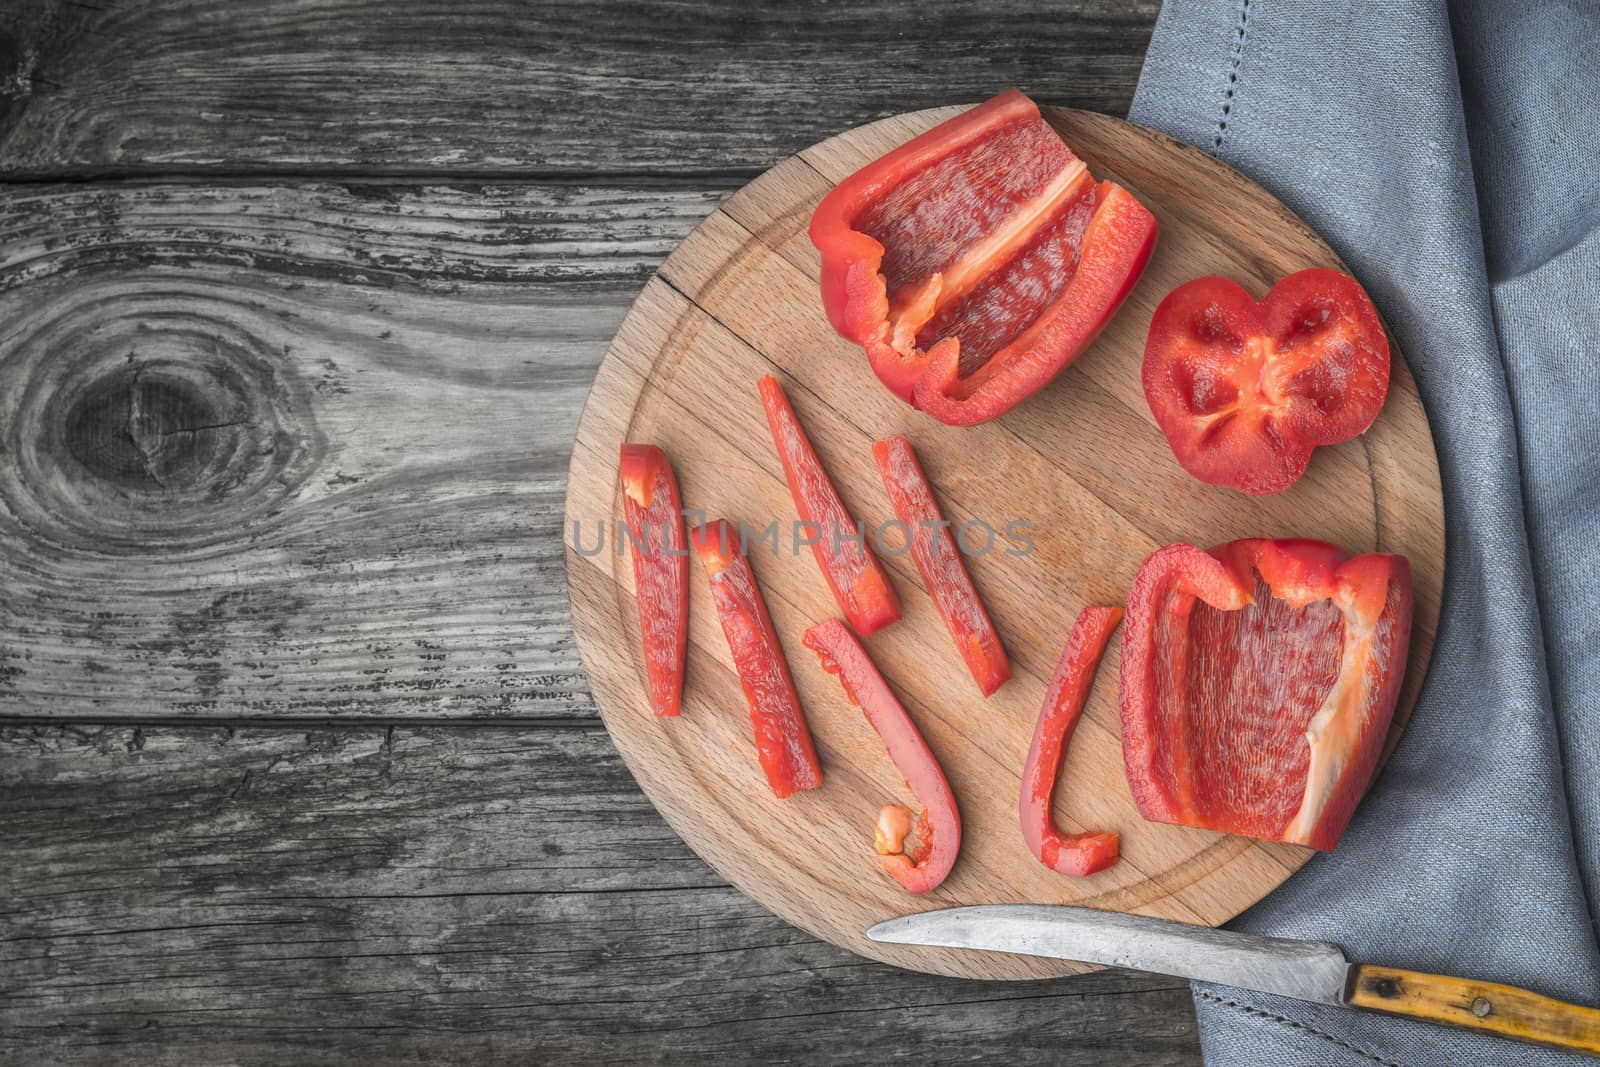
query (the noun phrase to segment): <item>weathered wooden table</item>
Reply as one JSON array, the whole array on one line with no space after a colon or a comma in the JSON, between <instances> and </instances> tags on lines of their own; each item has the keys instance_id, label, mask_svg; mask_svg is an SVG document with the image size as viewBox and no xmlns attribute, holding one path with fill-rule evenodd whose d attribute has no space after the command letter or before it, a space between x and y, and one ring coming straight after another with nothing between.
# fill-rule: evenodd
<instances>
[{"instance_id":1,"label":"weathered wooden table","mask_svg":"<svg viewBox=\"0 0 1600 1067\"><path fill-rule=\"evenodd\" d=\"M897 972L811 940L741 897L685 848L641 797L598 725L568 630L559 526L570 440L594 366L633 295L663 256L720 198L788 153L842 129L899 111L982 98L1015 83L1047 102L1124 112L1158 5L1154 0L959 3L525 3L520 0L9 0L0 7L0 850L0 1060L11 1062L612 1062L666 1061L1191 1064L1199 1061L1187 988L1172 980L1114 972L1039 984L982 984Z\"/></svg>"}]
</instances>

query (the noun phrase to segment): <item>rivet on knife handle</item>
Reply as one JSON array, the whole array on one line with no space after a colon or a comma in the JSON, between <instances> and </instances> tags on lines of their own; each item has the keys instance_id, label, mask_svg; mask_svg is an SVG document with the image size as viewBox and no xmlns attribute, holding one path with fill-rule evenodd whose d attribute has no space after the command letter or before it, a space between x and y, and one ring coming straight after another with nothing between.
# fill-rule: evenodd
<instances>
[{"instance_id":1,"label":"rivet on knife handle","mask_svg":"<svg viewBox=\"0 0 1600 1067\"><path fill-rule=\"evenodd\" d=\"M1493 1033L1497 1035L1600 1056L1600 1010L1567 1003L1518 987L1406 970L1363 964L1354 966L1349 1004L1362 1008Z\"/></svg>"}]
</instances>

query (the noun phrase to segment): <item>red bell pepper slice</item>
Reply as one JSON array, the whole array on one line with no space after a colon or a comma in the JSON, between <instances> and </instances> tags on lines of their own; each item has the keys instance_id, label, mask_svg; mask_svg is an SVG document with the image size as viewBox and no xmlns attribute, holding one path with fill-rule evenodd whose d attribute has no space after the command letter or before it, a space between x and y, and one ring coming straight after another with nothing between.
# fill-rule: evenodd
<instances>
[{"instance_id":1,"label":"red bell pepper slice","mask_svg":"<svg viewBox=\"0 0 1600 1067\"><path fill-rule=\"evenodd\" d=\"M822 776L809 729L767 607L740 541L739 531L723 519L694 528L692 538L709 580L712 595L750 711L759 758L773 793L780 799L822 785Z\"/></svg>"},{"instance_id":2,"label":"red bell pepper slice","mask_svg":"<svg viewBox=\"0 0 1600 1067\"><path fill-rule=\"evenodd\" d=\"M1205 482L1258 495L1275 493L1292 485L1304 472L1315 447L1347 441L1365 431L1379 414L1389 385L1390 355L1386 334L1372 302L1357 281L1332 269L1308 269L1285 277L1258 303L1239 284L1222 277L1201 278L1178 287L1162 301L1151 320L1142 369L1143 388L1152 412L1183 469Z\"/></svg>"},{"instance_id":3,"label":"red bell pepper slice","mask_svg":"<svg viewBox=\"0 0 1600 1067\"><path fill-rule=\"evenodd\" d=\"M1134 799L1145 818L1331 850L1338 842L1375 771L1404 675L1412 611L1411 571L1404 557L1380 553L1351 557L1335 546L1315 541L1248 539L1205 551L1186 544L1167 545L1147 558L1131 586L1121 663L1121 720L1125 768Z\"/></svg>"},{"instance_id":4,"label":"red bell pepper slice","mask_svg":"<svg viewBox=\"0 0 1600 1067\"><path fill-rule=\"evenodd\" d=\"M885 488L899 520L908 527L911 554L946 627L985 698L1012 677L1007 656L993 624L969 576L948 526L911 444L902 436L876 442L872 448Z\"/></svg>"},{"instance_id":5,"label":"red bell pepper slice","mask_svg":"<svg viewBox=\"0 0 1600 1067\"><path fill-rule=\"evenodd\" d=\"M659 447L625 444L621 445L620 470L625 520L629 531L641 633L652 709L656 717L676 717L680 712L687 643L688 601L688 555L678 485L666 454Z\"/></svg>"},{"instance_id":6,"label":"red bell pepper slice","mask_svg":"<svg viewBox=\"0 0 1600 1067\"><path fill-rule=\"evenodd\" d=\"M1061 833L1051 817L1057 779L1065 753L1088 696L1104 647L1124 614L1122 609L1090 606L1081 611L1063 648L1043 704L1021 778L1020 819L1023 835L1033 854L1046 866L1064 875L1087 876L1114 865L1119 857L1119 835L1114 832Z\"/></svg>"},{"instance_id":7,"label":"red bell pepper slice","mask_svg":"<svg viewBox=\"0 0 1600 1067\"><path fill-rule=\"evenodd\" d=\"M881 808L875 842L880 866L913 894L927 893L942 883L955 863L960 848L961 822L954 795L938 762L914 724L856 638L837 620L829 620L811 627L803 636L806 646L816 652L824 669L838 676L848 698L861 709L886 746L891 759L925 810L915 818L916 845L908 850L904 841L913 831L912 813L905 806L891 805Z\"/></svg>"},{"instance_id":8,"label":"red bell pepper slice","mask_svg":"<svg viewBox=\"0 0 1600 1067\"><path fill-rule=\"evenodd\" d=\"M901 618L900 602L879 560L866 544L866 532L849 513L800 424L778 380L766 375L758 382L771 433L800 519L808 526L813 554L840 608L857 632L866 636Z\"/></svg>"},{"instance_id":9,"label":"red bell pepper slice","mask_svg":"<svg viewBox=\"0 0 1600 1067\"><path fill-rule=\"evenodd\" d=\"M1157 221L1130 193L1110 183L1098 183L1026 96L1013 90L932 129L845 179L825 197L814 214L808 233L822 256L822 303L838 333L863 346L874 372L893 392L948 424L969 425L995 418L1037 391L1079 355L1120 306L1148 261L1156 239Z\"/></svg>"}]
</instances>

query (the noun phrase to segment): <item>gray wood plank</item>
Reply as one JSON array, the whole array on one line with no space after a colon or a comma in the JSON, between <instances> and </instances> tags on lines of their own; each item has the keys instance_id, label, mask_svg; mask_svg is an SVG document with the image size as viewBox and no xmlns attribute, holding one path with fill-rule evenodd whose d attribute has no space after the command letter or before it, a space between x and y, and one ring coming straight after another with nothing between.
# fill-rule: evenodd
<instances>
[{"instance_id":1,"label":"gray wood plank","mask_svg":"<svg viewBox=\"0 0 1600 1067\"><path fill-rule=\"evenodd\" d=\"M422 719L503 715L561 724L593 714L567 629L557 530L566 452L590 373L634 291L672 244L739 179L828 134L897 111L978 98L1017 83L1046 101L1121 113L1130 97L1157 0L928 6L892 0L816 9L778 3L439 4L433 0L119 0L23 0L0 6L0 178L286 173L560 177L570 181L520 187L420 184L9 187L0 198L0 717ZM755 907L698 861L647 806L598 729L576 723L535 729L20 727L0 731L0 1060L22 1062L808 1062L1198 1064L1188 991L1167 979L1116 973L1017 987L900 974L818 943Z\"/></svg>"},{"instance_id":2,"label":"gray wood plank","mask_svg":"<svg viewBox=\"0 0 1600 1067\"><path fill-rule=\"evenodd\" d=\"M775 0L616 0L579 4L491 0L446 4L433 0L121 0L96 5L72 0L18 0L0 10L0 174L12 177L182 171L587 174L751 174L828 135L895 112L979 100L1016 85L1043 101L1123 114L1129 103L1159 0L993 0L930 5L920 0L875 0L815 6Z\"/></svg>"},{"instance_id":3,"label":"gray wood plank","mask_svg":"<svg viewBox=\"0 0 1600 1067\"><path fill-rule=\"evenodd\" d=\"M0 730L0 910L0 1057L10 1062L280 1063L603 1062L921 1063L1189 1065L1200 1063L1187 987L1170 979L1115 971L1044 983L981 983L902 973L822 944L761 911L697 860L649 808L597 727L289 729L16 727Z\"/></svg>"},{"instance_id":4,"label":"gray wood plank","mask_svg":"<svg viewBox=\"0 0 1600 1067\"><path fill-rule=\"evenodd\" d=\"M662 257L727 191L726 184L171 184L126 183L14 188L0 198L0 636L0 716L144 720L188 717L567 718L594 714L570 635L560 531L565 475L578 415L599 358L641 283Z\"/></svg>"}]
</instances>

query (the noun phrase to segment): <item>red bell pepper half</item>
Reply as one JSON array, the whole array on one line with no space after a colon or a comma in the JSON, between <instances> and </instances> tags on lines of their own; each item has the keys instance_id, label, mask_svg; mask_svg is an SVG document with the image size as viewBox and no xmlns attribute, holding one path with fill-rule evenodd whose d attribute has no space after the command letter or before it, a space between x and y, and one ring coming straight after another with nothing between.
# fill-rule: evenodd
<instances>
[{"instance_id":1,"label":"red bell pepper half","mask_svg":"<svg viewBox=\"0 0 1600 1067\"><path fill-rule=\"evenodd\" d=\"M1022 775L1020 818L1023 835L1032 852L1046 866L1065 875L1085 876L1110 867L1118 861L1119 838L1117 832L1062 833L1053 822L1052 811L1059 768L1086 701L1105 645L1124 614L1121 608L1087 607L1079 614L1061 654L1044 701Z\"/></svg>"},{"instance_id":2,"label":"red bell pepper half","mask_svg":"<svg viewBox=\"0 0 1600 1067\"><path fill-rule=\"evenodd\" d=\"M1340 443L1364 432L1379 414L1388 388L1390 357L1387 336L1370 298L1354 279L1331 269L1309 269L1284 277L1259 304L1237 283L1222 277L1201 278L1178 287L1158 306L1150 326L1142 369L1143 387L1149 406L1181 466L1200 480L1261 496L1290 487L1303 473L1316 446Z\"/></svg>"},{"instance_id":3,"label":"red bell pepper half","mask_svg":"<svg viewBox=\"0 0 1600 1067\"><path fill-rule=\"evenodd\" d=\"M824 669L838 676L848 698L861 709L886 746L891 759L925 810L915 818L916 845L908 850L904 841L913 833L912 813L905 806L891 805L881 808L875 842L880 865L912 894L926 893L941 884L954 864L960 849L961 825L954 794L938 762L910 718L855 637L839 620L828 620L810 628L803 637L806 646L816 652Z\"/></svg>"},{"instance_id":4,"label":"red bell pepper half","mask_svg":"<svg viewBox=\"0 0 1600 1067\"><path fill-rule=\"evenodd\" d=\"M810 731L766 605L740 543L739 531L723 519L695 528L691 534L710 583L712 595L750 711L759 758L773 793L780 799L822 785L822 774L813 746Z\"/></svg>"},{"instance_id":5,"label":"red bell pepper half","mask_svg":"<svg viewBox=\"0 0 1600 1067\"><path fill-rule=\"evenodd\" d=\"M1330 850L1337 844L1375 771L1404 675L1412 612L1411 572L1404 557L1384 553L1350 557L1336 546L1315 541L1250 539L1233 542L1206 552L1187 544L1168 545L1148 557L1133 580L1121 658L1121 721L1125 768L1134 799L1145 818Z\"/></svg>"},{"instance_id":6,"label":"red bell pepper half","mask_svg":"<svg viewBox=\"0 0 1600 1067\"><path fill-rule=\"evenodd\" d=\"M822 303L838 333L862 346L875 373L895 393L946 424L971 425L997 417L1037 391L1079 356L1128 295L1150 257L1157 234L1156 219L1129 192L1109 182L1098 183L1026 96L1013 90L932 129L845 179L825 197L814 214L808 233L822 256Z\"/></svg>"},{"instance_id":7,"label":"red bell pepper half","mask_svg":"<svg viewBox=\"0 0 1600 1067\"><path fill-rule=\"evenodd\" d=\"M859 634L868 635L901 618L900 602L879 560L867 546L865 530L852 518L816 454L778 380L766 375L758 383L769 425L799 517L808 528L813 554L842 612Z\"/></svg>"},{"instance_id":8,"label":"red bell pepper half","mask_svg":"<svg viewBox=\"0 0 1600 1067\"><path fill-rule=\"evenodd\" d=\"M679 488L666 454L659 447L625 444L621 446L620 472L625 520L629 531L641 633L652 709L657 717L679 716L687 645L688 599L688 557Z\"/></svg>"},{"instance_id":9,"label":"red bell pepper half","mask_svg":"<svg viewBox=\"0 0 1600 1067\"><path fill-rule=\"evenodd\" d=\"M967 572L948 523L943 516L912 446L903 436L876 442L872 449L887 492L899 520L908 527L911 554L946 627L985 698L1012 677L1008 659L993 624Z\"/></svg>"}]
</instances>

